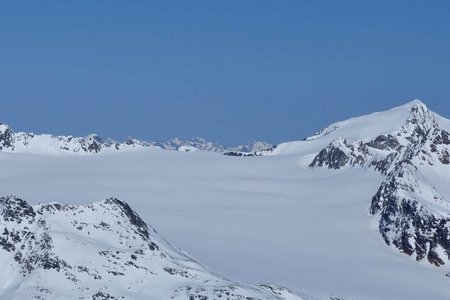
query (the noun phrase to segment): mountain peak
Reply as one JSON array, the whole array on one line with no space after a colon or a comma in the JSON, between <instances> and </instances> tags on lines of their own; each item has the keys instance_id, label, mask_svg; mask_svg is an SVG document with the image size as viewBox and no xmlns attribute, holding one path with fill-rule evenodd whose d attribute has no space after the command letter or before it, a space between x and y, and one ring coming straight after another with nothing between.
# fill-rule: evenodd
<instances>
[{"instance_id":1,"label":"mountain peak","mask_svg":"<svg viewBox=\"0 0 450 300\"><path fill-rule=\"evenodd\" d=\"M433 114L427 107L426 105L418 100L414 100L414 101L410 103L414 103L410 109L410 114L402 128L402 132L406 133L411 131L411 130L415 131L423 136L430 132L434 128L438 127L437 123Z\"/></svg>"},{"instance_id":2,"label":"mountain peak","mask_svg":"<svg viewBox=\"0 0 450 300\"><path fill-rule=\"evenodd\" d=\"M415 99L411 101L406 103L404 106L410 106L408 107L419 106L424 106L426 107L425 103L421 100L419 99Z\"/></svg>"},{"instance_id":3,"label":"mountain peak","mask_svg":"<svg viewBox=\"0 0 450 300\"><path fill-rule=\"evenodd\" d=\"M428 108L426 104L421 101L416 99L406 104L410 107L410 111L413 112L421 112L429 114L431 114L431 112Z\"/></svg>"},{"instance_id":4,"label":"mountain peak","mask_svg":"<svg viewBox=\"0 0 450 300\"><path fill-rule=\"evenodd\" d=\"M112 205L118 208L122 214L124 214L127 218L130 223L135 227L136 233L137 233L143 237L144 239L148 239L150 235L149 233L147 224L143 221L137 213L133 210L131 208L126 202L122 201L117 198L110 198L100 202L108 205Z\"/></svg>"},{"instance_id":5,"label":"mountain peak","mask_svg":"<svg viewBox=\"0 0 450 300\"><path fill-rule=\"evenodd\" d=\"M14 140L14 134L13 132L8 125L4 123L0 123L0 150L2 150L4 148L13 148Z\"/></svg>"},{"instance_id":6,"label":"mountain peak","mask_svg":"<svg viewBox=\"0 0 450 300\"><path fill-rule=\"evenodd\" d=\"M4 131L5 129L9 129L9 127L6 123L0 122L0 131Z\"/></svg>"}]
</instances>

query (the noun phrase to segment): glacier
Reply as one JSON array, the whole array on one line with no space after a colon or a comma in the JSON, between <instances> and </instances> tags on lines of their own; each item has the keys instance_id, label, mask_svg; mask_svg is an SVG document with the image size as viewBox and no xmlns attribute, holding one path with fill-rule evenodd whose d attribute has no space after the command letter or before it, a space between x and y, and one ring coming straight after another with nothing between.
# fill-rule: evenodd
<instances>
[{"instance_id":1,"label":"glacier","mask_svg":"<svg viewBox=\"0 0 450 300\"><path fill-rule=\"evenodd\" d=\"M221 276L252 286L268 283L285 287L294 294L307 295L313 299L416 299L449 299L449 266L443 244L437 243L434 248L429 242L423 258L414 240L416 227L408 226L414 221L397 214L387 216L402 227L389 227L385 234L379 228L385 201L376 201L379 190L391 180L399 183L392 199L412 201L425 209L418 215L433 216L439 221L449 217L450 181L450 167L443 162L447 148L444 131L450 133L450 121L429 110L422 102L416 100L390 110L335 123L306 139L283 143L257 156L232 157L209 151L167 151L157 148L128 151L108 151L94 155L77 155L0 151L0 187L3 195L16 195L33 205L56 202L62 205L88 205L94 201L115 197L127 202L146 223L150 224L181 253L185 252ZM441 131L428 132L420 142L407 139L409 130L398 138L415 109L423 110L425 114L421 124ZM395 169L404 159L397 155L380 169L375 165L393 153L406 153L410 144L414 146L413 166L400 181ZM338 149L350 157L363 157L335 164L336 168L329 168L330 156L316 157L326 149ZM433 240L433 232L439 225L418 238ZM394 243L405 239L412 247L399 247ZM359 145L365 145L369 151L360 151ZM397 137L398 146L388 136ZM429 217L414 222L429 222ZM442 262L432 259L436 253ZM440 135L442 143L433 142ZM391 195L383 194L381 200ZM414 190L409 188L410 179ZM319 163L311 165L316 158Z\"/></svg>"}]
</instances>

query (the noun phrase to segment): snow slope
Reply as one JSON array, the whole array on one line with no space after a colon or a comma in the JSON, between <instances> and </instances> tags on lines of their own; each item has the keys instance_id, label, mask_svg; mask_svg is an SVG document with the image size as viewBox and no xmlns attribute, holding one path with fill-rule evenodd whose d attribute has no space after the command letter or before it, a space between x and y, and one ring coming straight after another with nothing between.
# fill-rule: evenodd
<instances>
[{"instance_id":1,"label":"snow slope","mask_svg":"<svg viewBox=\"0 0 450 300\"><path fill-rule=\"evenodd\" d=\"M233 282L215 275L190 257L176 250L166 242L150 227L124 202L116 198L111 198L84 206L62 205L55 203L31 206L23 200L13 196L0 198L0 228L3 233L0 239L1 266L3 270L8 270L0 275L0 299L94 299L98 300L115 299L210 299L218 298L245 299L292 299L303 300L286 289L270 285L250 286Z\"/></svg>"},{"instance_id":2,"label":"snow slope","mask_svg":"<svg viewBox=\"0 0 450 300\"><path fill-rule=\"evenodd\" d=\"M292 154L305 155L318 152L334 140L338 138L345 138L351 142L356 140L369 141L380 135L386 135L401 128L410 114L410 110L415 105L422 105L423 103L419 100L414 100L401 106L386 111L373 113L372 114L353 118L347 120L334 123L321 130L312 136L306 138L302 141L296 141L279 144L273 152L273 155L282 154ZM432 113L440 127L450 132L450 121L433 112Z\"/></svg>"},{"instance_id":3,"label":"snow slope","mask_svg":"<svg viewBox=\"0 0 450 300\"><path fill-rule=\"evenodd\" d=\"M369 143L379 136L399 131L411 115L411 109L421 102L415 101L395 109L334 124L321 133L306 140L278 145L269 156L247 157L229 157L206 152L139 151L106 153L94 156L41 156L0 152L0 188L3 194L15 194L34 203L55 201L70 204L90 204L93 200L117 197L126 201L163 236L219 273L238 281L256 285L266 282L288 287L295 292L309 294L320 300L335 297L343 299L449 299L449 263L436 267L426 259L416 261L416 256L407 256L396 247L387 247L385 238L380 233L380 214L371 215L373 198L390 177L391 168L384 173L367 164L347 163L335 169L329 169L326 162L320 167L309 167L317 155L334 141L345 140L348 145L356 142ZM428 211L446 216L446 202L450 197L448 165L439 162L439 156L448 147L444 144L437 144L439 153L431 151L431 142L426 138L425 147L435 167L421 166L415 157L412 162L420 172L412 175L413 184L421 171L426 172L425 181L418 181L420 194L399 188L405 186L401 180L393 195L394 204L414 196L415 203L425 203ZM441 130L448 130L450 122L432 112L436 122ZM440 199L434 199L434 188L439 192ZM389 238L403 237L390 231ZM371 162L374 157L371 152L366 157ZM441 248L436 248L440 255L445 255ZM392 151L384 148L383 153Z\"/></svg>"}]
</instances>

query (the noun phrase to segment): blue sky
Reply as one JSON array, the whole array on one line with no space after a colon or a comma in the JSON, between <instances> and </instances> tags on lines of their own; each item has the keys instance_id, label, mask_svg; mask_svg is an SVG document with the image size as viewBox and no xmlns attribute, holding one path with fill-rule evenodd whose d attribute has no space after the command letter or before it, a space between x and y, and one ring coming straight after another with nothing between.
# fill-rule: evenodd
<instances>
[{"instance_id":1,"label":"blue sky","mask_svg":"<svg viewBox=\"0 0 450 300\"><path fill-rule=\"evenodd\" d=\"M199 136L228 145L235 145L258 139L275 143L303 138L331 122L399 105L419 97L433 110L450 118L450 1L442 1L199 1L7 1L0 3L0 120L11 125L12 129L59 134L84 135L91 132L119 139L131 136L150 140Z\"/></svg>"}]
</instances>

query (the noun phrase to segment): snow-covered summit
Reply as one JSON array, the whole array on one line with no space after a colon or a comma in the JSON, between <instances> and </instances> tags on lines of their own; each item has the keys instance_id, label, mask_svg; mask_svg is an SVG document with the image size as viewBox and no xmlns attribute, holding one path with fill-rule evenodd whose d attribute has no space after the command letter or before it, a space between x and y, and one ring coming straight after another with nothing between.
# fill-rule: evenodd
<instances>
[{"instance_id":1,"label":"snow-covered summit","mask_svg":"<svg viewBox=\"0 0 450 300\"><path fill-rule=\"evenodd\" d=\"M175 249L162 238L133 211L128 204L116 198L95 202L85 206L63 205L57 203L41 204L32 206L22 199L12 196L0 198L0 266L3 270L0 275L0 299L75 299L94 299L98 300L115 299L249 299L303 299L286 289L270 285L252 286L231 281L216 275L187 255Z\"/></svg>"},{"instance_id":2,"label":"snow-covered summit","mask_svg":"<svg viewBox=\"0 0 450 300\"><path fill-rule=\"evenodd\" d=\"M48 154L81 153L95 153L111 151L136 149L149 146L147 144L136 141L131 142L129 141L120 143L109 139L105 141L96 134L90 134L84 137L62 136L55 136L48 134L38 134L22 132L13 132L8 125L2 123L0 130L0 150L5 152L18 153Z\"/></svg>"},{"instance_id":3,"label":"snow-covered summit","mask_svg":"<svg viewBox=\"0 0 450 300\"><path fill-rule=\"evenodd\" d=\"M403 105L381 112L377 112L367 115L356 117L334 123L322 129L315 134L300 141L294 141L279 144L270 154L273 155L285 154L312 155L328 145L334 140L341 138L345 139L347 143L352 143L356 141L368 142L382 135L388 135L401 129L410 117L411 111L413 108L417 109L417 119L425 118L423 121L428 124L436 123L445 130L450 131L450 121L429 110L427 106L420 100L414 100Z\"/></svg>"},{"instance_id":4,"label":"snow-covered summit","mask_svg":"<svg viewBox=\"0 0 450 300\"><path fill-rule=\"evenodd\" d=\"M201 150L219 153L221 153L227 149L223 146L217 143L210 142L200 137L193 137L190 139L184 140L177 138L167 141L159 141L150 143L151 145L159 147L166 150L171 150L186 151Z\"/></svg>"},{"instance_id":5,"label":"snow-covered summit","mask_svg":"<svg viewBox=\"0 0 450 300\"><path fill-rule=\"evenodd\" d=\"M414 108L421 117L428 115L432 116L433 114L421 100L414 100L403 105L382 112L378 112L363 116L352 118L347 120L334 123L321 130L312 136L305 139L306 141L317 140L329 136L344 136L348 139L370 139L381 134L385 134L400 128L409 116L412 109Z\"/></svg>"},{"instance_id":6,"label":"snow-covered summit","mask_svg":"<svg viewBox=\"0 0 450 300\"><path fill-rule=\"evenodd\" d=\"M415 146L421 143L433 129L439 128L434 115L424 104L417 100L401 107L408 108L408 116L403 121L402 125L397 128L393 127L387 132L371 137L354 138L356 136L340 135L336 137L325 147L320 151L311 164L312 167L319 166L327 166L330 168L338 169L346 165L356 165L354 164L373 166L377 169L386 173L392 165L402 157L402 151L406 151L411 146ZM317 139L322 139L319 136L308 140L311 144ZM346 132L337 131L337 133L345 134Z\"/></svg>"}]
</instances>

